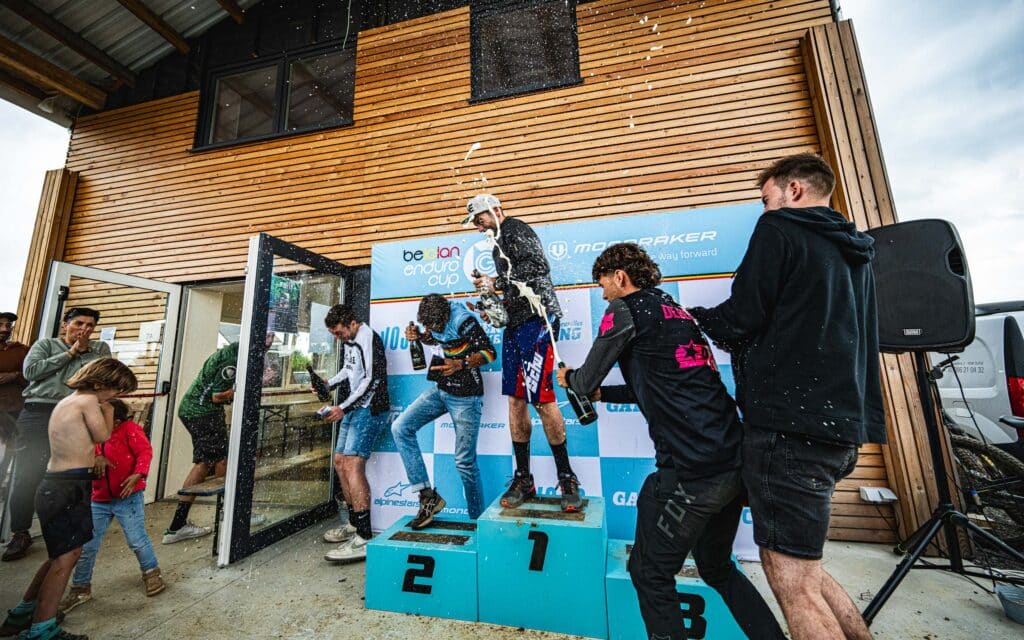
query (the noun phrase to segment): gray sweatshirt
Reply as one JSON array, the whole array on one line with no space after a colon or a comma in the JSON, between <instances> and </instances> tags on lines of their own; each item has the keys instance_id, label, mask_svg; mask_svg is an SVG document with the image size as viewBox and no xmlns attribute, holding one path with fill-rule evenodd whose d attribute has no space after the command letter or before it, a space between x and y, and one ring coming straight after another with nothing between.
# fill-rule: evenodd
<instances>
[{"instance_id":1,"label":"gray sweatshirt","mask_svg":"<svg viewBox=\"0 0 1024 640\"><path fill-rule=\"evenodd\" d=\"M90 341L90 351L80 354L73 358L69 356L69 347L60 338L42 338L35 342L24 360L23 373L29 383L22 393L26 402L56 404L73 392L65 383L69 379L86 364L91 361L112 356L109 347L104 341Z\"/></svg>"}]
</instances>

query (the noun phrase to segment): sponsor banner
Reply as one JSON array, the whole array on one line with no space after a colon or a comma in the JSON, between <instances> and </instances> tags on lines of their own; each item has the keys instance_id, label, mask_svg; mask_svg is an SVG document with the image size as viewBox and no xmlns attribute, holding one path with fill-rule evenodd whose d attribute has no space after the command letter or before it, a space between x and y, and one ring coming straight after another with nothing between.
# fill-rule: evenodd
<instances>
[{"instance_id":1,"label":"sponsor banner","mask_svg":"<svg viewBox=\"0 0 1024 640\"><path fill-rule=\"evenodd\" d=\"M594 341L607 305L591 277L592 261L611 243L633 240L643 245L659 264L665 279L662 288L685 306L712 306L728 297L732 272L738 266L762 207L755 204L534 226L547 255L563 313L557 344L559 354L568 366L580 366ZM469 278L473 270L494 274L490 241L477 232L471 232L373 245L371 279L371 326L381 335L387 353L393 419L431 385L423 371L413 372L404 329L416 316L420 298L429 293L442 293L458 304L477 301ZM590 425L580 425L562 390L556 388L556 398L565 421L569 453L586 495L603 495L609 504L610 537L632 539L635 519L635 497L645 476L652 470L654 450L645 421L635 405L596 404L599 419ZM503 331L483 324L498 353L498 359L482 368L485 392L477 451L487 501L495 499L509 483L514 465L508 419L508 400L501 395L501 354ZM401 487L408 482L389 431L371 459L375 529L389 526L398 516L415 512L417 496ZM455 427L447 413L421 429L418 436L429 472L447 501L450 515L465 514L461 481L454 464ZM543 426L535 410L530 407L532 468L541 492L558 495L554 463ZM714 348L713 352L727 388L734 391L729 355ZM604 384L622 384L621 373L616 365L609 374ZM434 349L426 347L428 359Z\"/></svg>"},{"instance_id":2,"label":"sponsor banner","mask_svg":"<svg viewBox=\"0 0 1024 640\"><path fill-rule=\"evenodd\" d=\"M392 452L374 452L367 464L366 471L371 490L371 518L373 529L377 531L384 530L404 515L415 514L418 509L418 494L411 489L399 454ZM433 453L425 453L424 457L428 474L433 481Z\"/></svg>"},{"instance_id":3,"label":"sponsor banner","mask_svg":"<svg viewBox=\"0 0 1024 640\"><path fill-rule=\"evenodd\" d=\"M618 242L633 241L645 247L666 277L732 273L739 264L762 206L758 203L600 219L588 221L533 226L545 249L556 285L592 284L591 269L595 258L607 247ZM473 291L470 277L473 270L491 274L495 272L490 242L478 232L469 232L436 237L377 244L372 248L371 291L374 300L415 298L427 292L460 293Z\"/></svg>"},{"instance_id":4,"label":"sponsor banner","mask_svg":"<svg viewBox=\"0 0 1024 640\"><path fill-rule=\"evenodd\" d=\"M437 480L436 489L446 501L446 508L441 512L448 516L468 518L468 514L463 486L455 465L455 456L448 454L434 454L434 473ZM477 455L477 461L481 474L485 508L498 499L510 482L514 466L512 457L505 455Z\"/></svg>"},{"instance_id":5,"label":"sponsor banner","mask_svg":"<svg viewBox=\"0 0 1024 640\"><path fill-rule=\"evenodd\" d=\"M636 507L638 494L646 477L656 469L652 458L617 457L601 457L600 462L602 481L606 503L609 538L631 540L635 539Z\"/></svg>"}]
</instances>

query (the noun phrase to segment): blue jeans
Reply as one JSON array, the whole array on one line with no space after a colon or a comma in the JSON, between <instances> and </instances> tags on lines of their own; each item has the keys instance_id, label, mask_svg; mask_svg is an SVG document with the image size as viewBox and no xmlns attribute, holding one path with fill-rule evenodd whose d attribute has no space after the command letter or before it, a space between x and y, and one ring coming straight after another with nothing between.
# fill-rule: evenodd
<instances>
[{"instance_id":1,"label":"blue jeans","mask_svg":"<svg viewBox=\"0 0 1024 640\"><path fill-rule=\"evenodd\" d=\"M130 549L135 553L142 571L146 572L158 566L153 547L145 528L143 491L137 491L124 499L115 499L108 502L92 502L93 538L83 546L81 556L75 567L72 584L78 586L91 584L92 574L99 548L106 531L112 519L116 518L121 526Z\"/></svg>"},{"instance_id":2,"label":"blue jeans","mask_svg":"<svg viewBox=\"0 0 1024 640\"><path fill-rule=\"evenodd\" d=\"M419 429L446 413L450 414L455 427L455 465L463 484L469 518L476 519L484 510L482 485L476 452L482 409L483 396L455 396L439 390L435 387L422 393L395 421L392 427L392 433L413 490L417 491L430 486L429 479L416 435Z\"/></svg>"}]
</instances>

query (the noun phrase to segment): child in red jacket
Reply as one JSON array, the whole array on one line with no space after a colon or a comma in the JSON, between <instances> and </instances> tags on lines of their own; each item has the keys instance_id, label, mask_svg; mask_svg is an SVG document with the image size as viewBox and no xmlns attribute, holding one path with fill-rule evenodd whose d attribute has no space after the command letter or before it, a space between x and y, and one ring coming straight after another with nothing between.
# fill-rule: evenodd
<instances>
[{"instance_id":1,"label":"child in red jacket","mask_svg":"<svg viewBox=\"0 0 1024 640\"><path fill-rule=\"evenodd\" d=\"M125 535L128 545L135 553L140 565L146 596L154 596L165 589L151 541L145 529L143 491L152 458L152 448L141 426L129 419L129 411L124 402L114 398L111 402L115 425L109 441L96 445L95 479L92 484L92 500L93 538L84 545L81 556L76 565L70 588L59 608L65 612L91 599L91 579L97 553L107 528L113 518L117 519Z\"/></svg>"}]
</instances>

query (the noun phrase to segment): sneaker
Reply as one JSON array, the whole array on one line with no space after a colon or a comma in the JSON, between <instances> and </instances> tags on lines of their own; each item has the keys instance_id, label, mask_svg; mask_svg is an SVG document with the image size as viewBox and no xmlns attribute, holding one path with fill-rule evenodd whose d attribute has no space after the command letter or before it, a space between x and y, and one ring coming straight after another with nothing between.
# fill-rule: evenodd
<instances>
[{"instance_id":1,"label":"sneaker","mask_svg":"<svg viewBox=\"0 0 1024 640\"><path fill-rule=\"evenodd\" d=\"M329 543L343 543L349 541L356 533L356 528L350 524L347 523L341 527L330 529L323 534L323 541Z\"/></svg>"},{"instance_id":2,"label":"sneaker","mask_svg":"<svg viewBox=\"0 0 1024 640\"><path fill-rule=\"evenodd\" d=\"M188 521L186 524L176 531L165 530L162 540L162 544L167 545L190 539L202 537L213 532L211 528L198 526Z\"/></svg>"},{"instance_id":3,"label":"sneaker","mask_svg":"<svg viewBox=\"0 0 1024 640\"><path fill-rule=\"evenodd\" d=\"M146 596L151 597L156 595L162 592L167 588L161 577L161 569L158 567L142 573L142 578Z\"/></svg>"},{"instance_id":4,"label":"sneaker","mask_svg":"<svg viewBox=\"0 0 1024 640\"><path fill-rule=\"evenodd\" d=\"M582 508L582 499L579 492L579 481L575 474L570 473L568 474L559 474L559 485L561 492L561 510L567 512L579 512Z\"/></svg>"},{"instance_id":5,"label":"sneaker","mask_svg":"<svg viewBox=\"0 0 1024 640\"><path fill-rule=\"evenodd\" d=\"M532 474L524 474L516 469L513 479L509 488L501 497L501 503L503 507L516 508L523 504L526 500L536 496L536 488Z\"/></svg>"},{"instance_id":6,"label":"sneaker","mask_svg":"<svg viewBox=\"0 0 1024 640\"><path fill-rule=\"evenodd\" d=\"M68 592L59 604L58 610L66 613L79 605L92 600L90 585L71 585Z\"/></svg>"},{"instance_id":7,"label":"sneaker","mask_svg":"<svg viewBox=\"0 0 1024 640\"><path fill-rule=\"evenodd\" d=\"M357 533L351 539L325 554L325 559L330 562L347 563L362 561L366 559L366 546L368 541L364 539Z\"/></svg>"},{"instance_id":8,"label":"sneaker","mask_svg":"<svg viewBox=\"0 0 1024 640\"><path fill-rule=\"evenodd\" d=\"M6 618L0 628L0 637L11 637L29 629L32 623L33 613L28 613L21 615L13 615L9 610ZM64 611L58 610L56 617L57 625L60 625L66 617Z\"/></svg>"},{"instance_id":9,"label":"sneaker","mask_svg":"<svg viewBox=\"0 0 1024 640\"><path fill-rule=\"evenodd\" d=\"M5 561L12 561L24 558L33 542L32 537L25 531L14 532L0 560Z\"/></svg>"},{"instance_id":10,"label":"sneaker","mask_svg":"<svg viewBox=\"0 0 1024 640\"><path fill-rule=\"evenodd\" d=\"M436 514L440 513L446 504L445 500L432 488L425 488L419 492L419 510L416 516L409 524L412 529L422 529L432 522Z\"/></svg>"}]
</instances>

